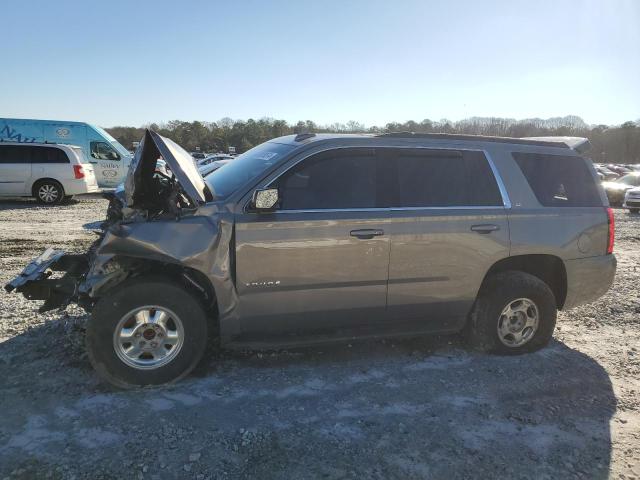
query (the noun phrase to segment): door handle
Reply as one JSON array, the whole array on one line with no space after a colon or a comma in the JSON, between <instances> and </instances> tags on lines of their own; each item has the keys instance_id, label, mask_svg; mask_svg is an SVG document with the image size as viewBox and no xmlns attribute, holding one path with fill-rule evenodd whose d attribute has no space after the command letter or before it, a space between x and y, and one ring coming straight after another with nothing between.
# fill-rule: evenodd
<instances>
[{"instance_id":1,"label":"door handle","mask_svg":"<svg viewBox=\"0 0 640 480\"><path fill-rule=\"evenodd\" d=\"M479 225L475 225L471 226L471 230L476 232L480 234L488 234L492 232L500 230L500 226L493 224L477 224Z\"/></svg>"},{"instance_id":2,"label":"door handle","mask_svg":"<svg viewBox=\"0 0 640 480\"><path fill-rule=\"evenodd\" d=\"M95 161L90 161L89 163L93 164L97 164L99 162Z\"/></svg>"},{"instance_id":3,"label":"door handle","mask_svg":"<svg viewBox=\"0 0 640 480\"><path fill-rule=\"evenodd\" d=\"M359 238L360 239L371 239L376 236L380 236L384 235L384 231L380 229L361 229L355 230L350 231L350 236Z\"/></svg>"}]
</instances>

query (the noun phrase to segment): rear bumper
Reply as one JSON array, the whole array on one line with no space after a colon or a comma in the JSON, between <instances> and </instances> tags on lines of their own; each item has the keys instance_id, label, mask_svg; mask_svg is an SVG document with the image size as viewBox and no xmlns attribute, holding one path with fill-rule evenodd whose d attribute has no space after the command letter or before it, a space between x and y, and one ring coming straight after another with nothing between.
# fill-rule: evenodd
<instances>
[{"instance_id":1,"label":"rear bumper","mask_svg":"<svg viewBox=\"0 0 640 480\"><path fill-rule=\"evenodd\" d=\"M65 194L70 195L76 195L88 193L95 193L100 192L100 189L96 183L90 184L83 180L75 180L62 184L65 190Z\"/></svg>"},{"instance_id":2,"label":"rear bumper","mask_svg":"<svg viewBox=\"0 0 640 480\"><path fill-rule=\"evenodd\" d=\"M567 296L563 308L564 310L594 301L606 293L612 284L614 279L617 263L614 254L565 261L565 265L567 274Z\"/></svg>"}]
</instances>

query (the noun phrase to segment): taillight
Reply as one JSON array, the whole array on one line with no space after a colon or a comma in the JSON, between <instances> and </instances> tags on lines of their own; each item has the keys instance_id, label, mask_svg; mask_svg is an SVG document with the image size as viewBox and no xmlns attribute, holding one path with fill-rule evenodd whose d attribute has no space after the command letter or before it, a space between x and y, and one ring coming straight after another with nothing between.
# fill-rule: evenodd
<instances>
[{"instance_id":1,"label":"taillight","mask_svg":"<svg viewBox=\"0 0 640 480\"><path fill-rule=\"evenodd\" d=\"M85 177L85 173L84 173L82 165L73 165L75 179L81 179Z\"/></svg>"},{"instance_id":2,"label":"taillight","mask_svg":"<svg viewBox=\"0 0 640 480\"><path fill-rule=\"evenodd\" d=\"M608 235L607 250L607 254L612 254L614 248L615 226L614 216L613 209L610 207L606 208L608 220Z\"/></svg>"}]
</instances>

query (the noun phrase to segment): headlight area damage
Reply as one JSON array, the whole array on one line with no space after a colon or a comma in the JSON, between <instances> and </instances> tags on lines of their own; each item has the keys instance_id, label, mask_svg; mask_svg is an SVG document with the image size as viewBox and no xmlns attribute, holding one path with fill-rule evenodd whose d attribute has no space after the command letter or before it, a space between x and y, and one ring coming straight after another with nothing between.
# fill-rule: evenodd
<instances>
[{"instance_id":1,"label":"headlight area damage","mask_svg":"<svg viewBox=\"0 0 640 480\"><path fill-rule=\"evenodd\" d=\"M173 142L152 131L147 130L128 173L124 187L109 195L110 201L106 219L99 237L85 254L72 254L49 248L27 266L20 275L6 285L4 290L20 292L29 300L46 300L39 310L43 312L57 308L64 308L73 301L90 312L98 297L129 277L151 273L182 277L185 282L200 291L204 298L213 301L213 286L217 271L227 271L220 263L228 261L228 249L224 247L221 259L217 248L221 238L227 241L230 234L217 211L216 205L206 205L206 214L199 214L199 210L208 201L213 200L213 195L199 173L189 153ZM171 172L170 176L156 170L156 162L162 156Z\"/></svg>"}]
</instances>

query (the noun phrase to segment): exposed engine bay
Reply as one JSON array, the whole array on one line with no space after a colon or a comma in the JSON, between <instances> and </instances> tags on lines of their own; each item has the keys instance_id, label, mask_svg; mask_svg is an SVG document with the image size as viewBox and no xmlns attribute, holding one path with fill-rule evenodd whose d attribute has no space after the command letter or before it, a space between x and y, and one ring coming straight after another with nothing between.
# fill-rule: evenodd
<instances>
[{"instance_id":1,"label":"exposed engine bay","mask_svg":"<svg viewBox=\"0 0 640 480\"><path fill-rule=\"evenodd\" d=\"M218 226L208 217L194 215L203 204L213 199L213 195L200 175L190 154L173 142L148 129L137 150L124 184L104 195L109 201L106 218L97 234L97 238L86 253L72 254L49 248L27 266L20 275L6 285L4 290L20 292L29 300L46 300L38 311L42 312L58 308L64 308L73 302L90 311L99 294L120 283L126 278L156 269L186 277L185 281L197 286L204 282L197 279L202 274L183 265L183 259L197 259L199 255L208 255L218 236ZM177 235L167 235L167 224L172 224L170 230L177 229L193 234L192 249L188 251L172 239ZM159 158L164 159L169 170L161 171L155 167ZM201 286L205 297L211 295Z\"/></svg>"}]
</instances>

